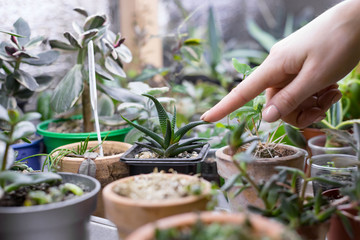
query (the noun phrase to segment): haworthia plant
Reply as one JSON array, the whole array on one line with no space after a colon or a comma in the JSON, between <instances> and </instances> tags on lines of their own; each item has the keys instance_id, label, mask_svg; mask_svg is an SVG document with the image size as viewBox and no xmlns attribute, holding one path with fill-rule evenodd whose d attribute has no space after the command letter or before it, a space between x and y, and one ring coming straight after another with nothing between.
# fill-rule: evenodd
<instances>
[{"instance_id":1,"label":"haworthia plant","mask_svg":"<svg viewBox=\"0 0 360 240\"><path fill-rule=\"evenodd\" d=\"M184 135L192 129L197 126L204 124L208 124L207 122L201 121L192 122L176 130L176 110L174 107L174 114L170 117L165 109L157 99L151 95L147 94L141 94L144 96L148 97L154 104L157 111L158 115L159 122L162 135L160 135L138 124L132 122L123 116L122 117L126 122L145 134L147 142L136 142L141 146L148 148L162 157L173 157L183 152L188 151L201 147L205 145L207 139L203 138L193 138L185 140L180 142Z\"/></svg>"}]
</instances>

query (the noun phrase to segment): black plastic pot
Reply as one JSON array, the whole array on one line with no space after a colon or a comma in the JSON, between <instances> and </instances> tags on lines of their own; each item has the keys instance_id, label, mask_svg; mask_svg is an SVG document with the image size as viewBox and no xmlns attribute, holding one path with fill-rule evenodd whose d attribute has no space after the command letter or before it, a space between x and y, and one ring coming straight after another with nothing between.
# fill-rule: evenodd
<instances>
[{"instance_id":1,"label":"black plastic pot","mask_svg":"<svg viewBox=\"0 0 360 240\"><path fill-rule=\"evenodd\" d=\"M97 194L100 189L100 183L94 178L80 174L66 173L60 173L64 183L68 182L82 185L90 191L79 197L60 202L42 205L27 207L0 207L0 239L4 240L84 240L88 239L87 232L87 224L91 214L96 209Z\"/></svg>"},{"instance_id":2,"label":"black plastic pot","mask_svg":"<svg viewBox=\"0 0 360 240\"><path fill-rule=\"evenodd\" d=\"M205 158L210 148L210 144L206 144L200 149L194 149L199 155L195 158L153 158L143 159L135 158L135 155L143 151L144 149L143 147L135 144L121 156L120 160L125 162L129 166L130 176L139 174L152 173L156 167L159 171L163 170L167 172L172 169L179 173L190 174L194 174L198 172L198 164L202 162Z\"/></svg>"}]
</instances>

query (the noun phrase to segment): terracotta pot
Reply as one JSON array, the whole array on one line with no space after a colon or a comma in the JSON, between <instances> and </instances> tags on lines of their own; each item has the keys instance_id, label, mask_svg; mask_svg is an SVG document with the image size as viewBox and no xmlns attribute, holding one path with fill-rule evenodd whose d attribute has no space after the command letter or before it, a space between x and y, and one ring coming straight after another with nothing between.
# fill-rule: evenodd
<instances>
[{"instance_id":1,"label":"terracotta pot","mask_svg":"<svg viewBox=\"0 0 360 240\"><path fill-rule=\"evenodd\" d=\"M338 210L350 215L346 217L350 224L351 225L353 237L348 234L340 218L338 215L333 215L330 221L330 228L327 235L327 240L357 240L360 236L360 221L353 218L359 214L358 208L360 207L353 204L349 203L342 205L338 206ZM339 188L335 189L331 189L323 192L323 194L331 199L338 199L344 197L340 193Z\"/></svg>"},{"instance_id":2,"label":"terracotta pot","mask_svg":"<svg viewBox=\"0 0 360 240\"><path fill-rule=\"evenodd\" d=\"M159 201L135 200L125 197L119 195L112 190L117 184L127 184L127 182L131 182L136 176L129 177L118 180L106 186L103 191L103 197L105 209L105 216L117 226L118 230L119 236L123 237L129 234L137 228L147 223L152 222L161 218L187 212L198 211L205 210L208 202L211 188L211 184L203 179L202 181L205 185L205 189L201 195L197 195L189 196L177 199L170 199ZM198 177L182 174L177 174L180 178L191 179ZM172 174L161 174L169 177L174 175Z\"/></svg>"},{"instance_id":3,"label":"terracotta pot","mask_svg":"<svg viewBox=\"0 0 360 240\"><path fill-rule=\"evenodd\" d=\"M293 233L288 231L284 226L279 223L269 219L263 217L259 215L248 214L240 213L232 214L228 213L210 212L203 212L199 214L193 213L187 213L165 218L157 221L153 223L148 224L140 228L127 237L126 240L150 240L154 239L155 229L158 228L162 229L175 228L181 228L190 226L196 223L200 218L203 223L209 224L213 223L234 224L238 225L244 222L246 218L250 221L254 228L256 233L260 233L262 236L266 236L270 239L278 239L276 240L288 239L295 240L300 238Z\"/></svg>"},{"instance_id":4,"label":"terracotta pot","mask_svg":"<svg viewBox=\"0 0 360 240\"><path fill-rule=\"evenodd\" d=\"M305 161L306 151L292 146L287 145L279 144L279 146L291 151L295 154L288 156L284 157L272 158L259 158L248 164L247 171L257 183L261 180L268 180L274 174L279 173L275 169L275 167L280 166L284 166L291 167L303 170ZM229 198L230 209L233 211L239 211L242 207L245 211L248 204L254 205L260 207L264 207L262 202L257 196L257 195L253 189L248 189L244 190L241 194L235 197L231 196L237 191L237 187L233 187L230 191ZM216 153L216 157L218 172L221 177L226 181L233 175L239 173L232 161L232 157L233 156L229 155L230 147L226 146L219 149Z\"/></svg>"},{"instance_id":5,"label":"terracotta pot","mask_svg":"<svg viewBox=\"0 0 360 240\"><path fill-rule=\"evenodd\" d=\"M131 145L127 143L112 141L106 141L102 144L105 157L99 157L95 159L96 169L96 174L95 178L100 182L102 189L108 184L118 179L129 176L129 171L128 166L124 163L120 161L120 157L125 151L131 147ZM65 157L61 159L59 166L60 167L59 171L63 172L67 172L78 173L79 168L84 158ZM102 198L102 191L100 191L98 195L98 201L96 210L93 215L101 217L104 217L104 210ZM59 147L59 148L72 149L76 148L80 143L74 143ZM89 141L88 148L91 148L99 144L97 141Z\"/></svg>"},{"instance_id":6,"label":"terracotta pot","mask_svg":"<svg viewBox=\"0 0 360 240\"><path fill-rule=\"evenodd\" d=\"M330 221L329 220L327 221L309 226L303 226L297 229L298 234L300 235L303 240L324 240L326 239L326 235L329 229L330 225Z\"/></svg>"},{"instance_id":7,"label":"terracotta pot","mask_svg":"<svg viewBox=\"0 0 360 240\"><path fill-rule=\"evenodd\" d=\"M301 129L301 131L306 140L307 141L312 138L320 135L325 135L325 133L319 129L315 128L304 128L306 129Z\"/></svg>"}]
</instances>

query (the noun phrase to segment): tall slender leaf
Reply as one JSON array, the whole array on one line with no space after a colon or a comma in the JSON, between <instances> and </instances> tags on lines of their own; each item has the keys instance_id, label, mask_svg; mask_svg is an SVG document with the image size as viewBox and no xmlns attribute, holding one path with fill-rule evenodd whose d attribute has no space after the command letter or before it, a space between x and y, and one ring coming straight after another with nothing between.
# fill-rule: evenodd
<instances>
[{"instance_id":1,"label":"tall slender leaf","mask_svg":"<svg viewBox=\"0 0 360 240\"><path fill-rule=\"evenodd\" d=\"M165 136L167 131L167 120L169 120L169 117L166 111L159 101L154 97L152 95L146 94L142 94L142 95L147 97L151 99L154 103L157 110L158 116L159 121L161 129L163 136Z\"/></svg>"}]
</instances>

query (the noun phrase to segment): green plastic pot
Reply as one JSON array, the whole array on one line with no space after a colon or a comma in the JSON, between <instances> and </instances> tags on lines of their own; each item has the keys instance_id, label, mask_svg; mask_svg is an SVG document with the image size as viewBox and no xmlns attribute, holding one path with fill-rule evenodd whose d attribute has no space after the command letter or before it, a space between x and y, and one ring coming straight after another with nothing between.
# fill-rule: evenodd
<instances>
[{"instance_id":1,"label":"green plastic pot","mask_svg":"<svg viewBox=\"0 0 360 240\"><path fill-rule=\"evenodd\" d=\"M48 125L52 122L59 122L68 120L66 119L57 119L55 120L47 120L37 125L37 133L43 136L44 142L46 149L47 153L49 153L56 148L65 145L72 143L83 141L90 135L90 141L97 140L97 136L96 132L86 133L59 133L47 131ZM118 141L123 142L126 135L133 127L126 127L128 128L117 129L119 130L107 131L101 132L101 137L103 138L108 134L106 140L113 141ZM70 119L81 119L81 117L77 116Z\"/></svg>"}]
</instances>

